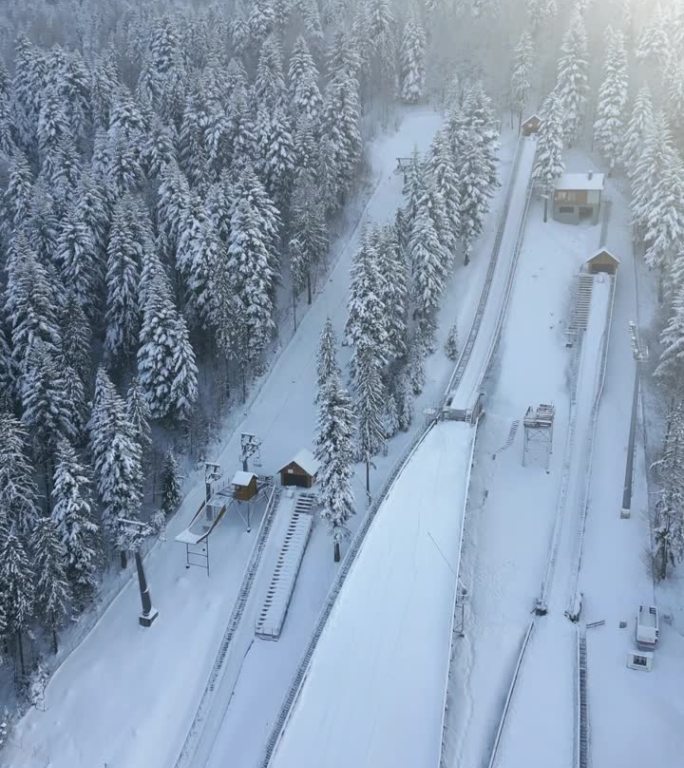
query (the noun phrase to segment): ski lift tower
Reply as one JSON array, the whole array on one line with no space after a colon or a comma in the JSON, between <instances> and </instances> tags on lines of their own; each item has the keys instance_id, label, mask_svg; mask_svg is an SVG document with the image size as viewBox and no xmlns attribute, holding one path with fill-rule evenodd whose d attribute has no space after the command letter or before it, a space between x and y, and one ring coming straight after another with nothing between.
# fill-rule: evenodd
<instances>
[{"instance_id":1,"label":"ski lift tower","mask_svg":"<svg viewBox=\"0 0 684 768\"><path fill-rule=\"evenodd\" d=\"M244 472L249 472L249 459L254 458L254 465L258 467L261 466L261 459L260 450L262 442L256 435L249 433L242 433L240 441L241 449L241 456L242 468Z\"/></svg>"},{"instance_id":2,"label":"ski lift tower","mask_svg":"<svg viewBox=\"0 0 684 768\"><path fill-rule=\"evenodd\" d=\"M524 429L523 466L541 461L548 474L553 443L553 431L555 412L555 406L548 404L541 404L535 409L532 405L528 408L523 421Z\"/></svg>"}]
</instances>

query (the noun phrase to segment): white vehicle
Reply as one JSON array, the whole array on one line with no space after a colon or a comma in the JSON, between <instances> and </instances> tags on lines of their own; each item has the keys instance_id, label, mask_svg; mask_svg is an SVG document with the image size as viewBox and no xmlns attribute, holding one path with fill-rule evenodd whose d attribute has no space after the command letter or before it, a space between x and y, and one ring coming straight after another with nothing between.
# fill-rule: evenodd
<instances>
[{"instance_id":1,"label":"white vehicle","mask_svg":"<svg viewBox=\"0 0 684 768\"><path fill-rule=\"evenodd\" d=\"M636 642L638 647L653 649L657 644L659 636L659 621L658 610L655 606L649 605L640 605L636 623Z\"/></svg>"}]
</instances>

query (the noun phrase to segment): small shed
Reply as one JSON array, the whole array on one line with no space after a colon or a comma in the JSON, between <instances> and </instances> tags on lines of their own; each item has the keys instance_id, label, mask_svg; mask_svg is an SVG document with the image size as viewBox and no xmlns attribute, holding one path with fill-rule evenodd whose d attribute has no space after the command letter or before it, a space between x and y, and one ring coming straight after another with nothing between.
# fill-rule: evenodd
<instances>
[{"instance_id":1,"label":"small shed","mask_svg":"<svg viewBox=\"0 0 684 768\"><path fill-rule=\"evenodd\" d=\"M280 469L281 482L283 486L293 486L311 488L315 482L317 473L319 467L319 463L308 449L301 449L291 461Z\"/></svg>"},{"instance_id":2,"label":"small shed","mask_svg":"<svg viewBox=\"0 0 684 768\"><path fill-rule=\"evenodd\" d=\"M527 137L538 133L542 123L542 119L537 115L533 114L521 123L521 131L522 135Z\"/></svg>"},{"instance_id":3,"label":"small shed","mask_svg":"<svg viewBox=\"0 0 684 768\"><path fill-rule=\"evenodd\" d=\"M553 218L561 223L578 224L583 221L589 221L593 224L598 223L600 214L602 197L604 186L604 174L589 171L588 173L568 173L561 176L556 185L553 197Z\"/></svg>"},{"instance_id":4,"label":"small shed","mask_svg":"<svg viewBox=\"0 0 684 768\"><path fill-rule=\"evenodd\" d=\"M234 476L231 482L233 489L233 497L239 501L248 501L255 497L257 493L257 477L254 473L242 471L237 471Z\"/></svg>"},{"instance_id":5,"label":"small shed","mask_svg":"<svg viewBox=\"0 0 684 768\"><path fill-rule=\"evenodd\" d=\"M605 249L601 249L585 263L585 268L588 273L593 274L601 272L607 273L612 275L616 274L620 262L618 258Z\"/></svg>"}]
</instances>

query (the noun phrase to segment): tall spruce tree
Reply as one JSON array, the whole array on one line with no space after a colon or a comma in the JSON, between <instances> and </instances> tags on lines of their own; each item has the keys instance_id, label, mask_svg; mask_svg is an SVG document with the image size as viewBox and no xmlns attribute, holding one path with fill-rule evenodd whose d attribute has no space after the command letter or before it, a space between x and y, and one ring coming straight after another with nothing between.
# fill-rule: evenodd
<instances>
[{"instance_id":1,"label":"tall spruce tree","mask_svg":"<svg viewBox=\"0 0 684 768\"><path fill-rule=\"evenodd\" d=\"M353 474L353 443L354 421L353 404L340 382L339 368L334 354L335 338L329 320L324 327L318 357L319 384L316 397L319 409L316 444L316 456L320 463L318 475L319 493L322 508L321 515L328 522L333 540L335 562L340 561L340 544L349 537L348 520L354 512L354 500L351 485Z\"/></svg>"},{"instance_id":2,"label":"tall spruce tree","mask_svg":"<svg viewBox=\"0 0 684 768\"><path fill-rule=\"evenodd\" d=\"M627 101L627 59L623 33L609 28L606 34L607 44L604 72L604 79L598 93L597 116L594 125L594 138L603 155L608 162L611 172L619 158L624 140L624 112Z\"/></svg>"}]
</instances>

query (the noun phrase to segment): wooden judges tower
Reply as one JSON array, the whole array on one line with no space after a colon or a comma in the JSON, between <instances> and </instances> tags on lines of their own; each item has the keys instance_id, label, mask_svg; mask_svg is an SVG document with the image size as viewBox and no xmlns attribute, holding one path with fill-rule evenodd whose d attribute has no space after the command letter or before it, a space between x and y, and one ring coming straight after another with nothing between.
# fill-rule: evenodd
<instances>
[{"instance_id":1,"label":"wooden judges tower","mask_svg":"<svg viewBox=\"0 0 684 768\"><path fill-rule=\"evenodd\" d=\"M524 429L523 466L527 466L531 464L542 464L548 473L552 451L555 409L553 405L541 404L535 409L532 405L528 408L523 421Z\"/></svg>"}]
</instances>

